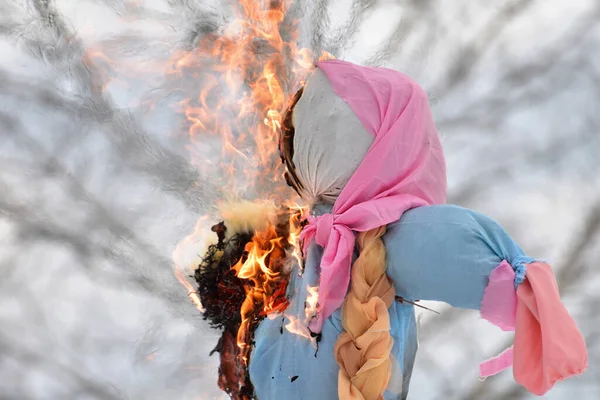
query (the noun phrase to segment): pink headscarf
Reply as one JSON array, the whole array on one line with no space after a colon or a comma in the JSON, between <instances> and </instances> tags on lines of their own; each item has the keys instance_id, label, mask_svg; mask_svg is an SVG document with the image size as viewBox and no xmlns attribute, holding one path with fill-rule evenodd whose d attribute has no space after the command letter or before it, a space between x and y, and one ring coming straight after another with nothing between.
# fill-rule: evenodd
<instances>
[{"instance_id":1,"label":"pink headscarf","mask_svg":"<svg viewBox=\"0 0 600 400\"><path fill-rule=\"evenodd\" d=\"M325 319L341 306L348 289L353 252L355 245L355 231L363 232L397 221L405 211L419 206L446 203L446 178L445 161L438 133L433 121L426 94L418 84L405 75L391 69L364 67L338 60L319 62L318 67L326 74L334 91L349 105L364 127L375 139L364 159L336 200L332 213L309 219L309 224L302 233L305 248L314 240L317 244L324 247L319 288L319 314L310 324L311 331L320 333Z\"/></svg>"}]
</instances>

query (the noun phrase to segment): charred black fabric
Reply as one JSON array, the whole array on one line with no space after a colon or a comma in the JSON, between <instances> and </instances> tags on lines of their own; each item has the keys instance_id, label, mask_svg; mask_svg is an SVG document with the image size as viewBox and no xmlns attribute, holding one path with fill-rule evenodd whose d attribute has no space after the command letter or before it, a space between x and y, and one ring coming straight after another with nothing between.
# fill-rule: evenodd
<instances>
[{"instance_id":1,"label":"charred black fabric","mask_svg":"<svg viewBox=\"0 0 600 400\"><path fill-rule=\"evenodd\" d=\"M246 296L242 280L236 277L232 267L243 257L245 245L252 239L252 233L235 234L230 239L225 239L226 226L222 222L212 227L213 232L217 233L218 243L210 246L194 276L198 286L198 293L205 311L203 318L209 321L210 326L216 329L229 329L236 333L240 323L240 308Z\"/></svg>"},{"instance_id":2,"label":"charred black fabric","mask_svg":"<svg viewBox=\"0 0 600 400\"><path fill-rule=\"evenodd\" d=\"M293 123L293 110L296 104L300 99L303 92L303 87L294 96L283 116L282 121L282 126L279 143L280 157L286 168L285 176L286 183L290 186L300 195L300 191L303 187L295 172L295 166L293 162L293 157L294 153L293 142L295 130Z\"/></svg>"},{"instance_id":3,"label":"charred black fabric","mask_svg":"<svg viewBox=\"0 0 600 400\"><path fill-rule=\"evenodd\" d=\"M254 390L249 378L246 367L240 358L240 349L237 344L236 336L241 322L240 309L246 297L243 281L235 276L235 272L232 268L239 260L243 258L245 245L252 239L253 232L239 233L225 239L226 226L221 222L210 229L217 234L218 240L217 244L211 245L202 259L201 263L194 276L198 286L198 292L205 311L202 317L208 321L211 327L222 330L222 335L212 353L219 352L220 358L218 386L234 400L247 400L252 399Z\"/></svg>"}]
</instances>

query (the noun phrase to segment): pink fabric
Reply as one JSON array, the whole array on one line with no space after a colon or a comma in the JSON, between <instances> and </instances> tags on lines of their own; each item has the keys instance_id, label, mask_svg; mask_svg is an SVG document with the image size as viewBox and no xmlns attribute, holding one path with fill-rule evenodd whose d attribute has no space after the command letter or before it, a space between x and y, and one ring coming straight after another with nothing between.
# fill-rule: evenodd
<instances>
[{"instance_id":1,"label":"pink fabric","mask_svg":"<svg viewBox=\"0 0 600 400\"><path fill-rule=\"evenodd\" d=\"M499 355L492 358L480 364L480 377L487 377L495 375L500 372L512 366L513 362L513 345L505 350Z\"/></svg>"},{"instance_id":2,"label":"pink fabric","mask_svg":"<svg viewBox=\"0 0 600 400\"><path fill-rule=\"evenodd\" d=\"M486 361L480 365L480 373L482 377L492 376L514 364L513 372L516 381L534 394L543 395L558 381L584 372L587 367L587 351L583 336L561 302L556 282L550 266L542 262L534 262L526 265L526 278L519 286L515 293L513 284L515 275L508 263L504 260L490 275L489 283L484 294L481 312L484 318L505 330L516 329L514 345L498 356Z\"/></svg>"},{"instance_id":3,"label":"pink fabric","mask_svg":"<svg viewBox=\"0 0 600 400\"><path fill-rule=\"evenodd\" d=\"M516 323L517 295L514 287L515 277L515 273L512 267L508 262L504 260L491 272L481 305L481 314L483 318L505 331L514 331ZM494 375L512 366L513 362L513 347L511 346L499 355L485 361L480 364L480 377L488 377Z\"/></svg>"},{"instance_id":4,"label":"pink fabric","mask_svg":"<svg viewBox=\"0 0 600 400\"><path fill-rule=\"evenodd\" d=\"M481 305L481 316L504 331L515 331L517 303L517 295L514 287L515 277L515 273L512 267L505 259L501 264L492 271L489 277L489 282L485 290L483 299Z\"/></svg>"},{"instance_id":5,"label":"pink fabric","mask_svg":"<svg viewBox=\"0 0 600 400\"><path fill-rule=\"evenodd\" d=\"M319 306L317 318L311 322L310 327L313 332L320 332L325 319L341 306L349 285L352 256L355 244L354 231L365 231L397 221L405 211L419 206L446 203L446 178L445 161L438 133L433 121L426 94L420 86L408 77L391 69L363 67L339 60L319 62L318 67L326 74L335 92L346 101L366 129L376 138L364 159L336 200L331 214L309 219L309 224L301 234L306 248L314 238L316 243L324 247L319 288Z\"/></svg>"},{"instance_id":6,"label":"pink fabric","mask_svg":"<svg viewBox=\"0 0 600 400\"><path fill-rule=\"evenodd\" d=\"M534 394L543 395L558 381L584 372L587 368L588 357L584 338L566 309L560 299L557 283L549 265L542 262L535 262L527 265L526 279L517 289L518 302L516 317L516 328L514 344L514 362L513 371L515 380Z\"/></svg>"}]
</instances>

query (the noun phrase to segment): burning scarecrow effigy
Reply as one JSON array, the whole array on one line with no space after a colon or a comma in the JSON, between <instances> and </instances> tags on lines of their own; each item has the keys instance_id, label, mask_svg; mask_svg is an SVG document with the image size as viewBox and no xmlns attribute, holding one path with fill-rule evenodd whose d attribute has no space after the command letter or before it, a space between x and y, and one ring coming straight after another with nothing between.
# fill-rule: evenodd
<instances>
[{"instance_id":1,"label":"burning scarecrow effigy","mask_svg":"<svg viewBox=\"0 0 600 400\"><path fill-rule=\"evenodd\" d=\"M217 239L215 243L210 244L195 272L194 278L198 284L198 292L204 311L204 317L213 328L222 330L222 335L213 352L220 352L219 386L234 399L250 399L255 397L248 370L250 357L254 343L254 333L264 316L282 314L289 304L288 286L292 265L294 232L299 230L301 213L293 211L285 207L277 208L270 202L258 204L243 202L223 206L221 214L225 220L211 227Z\"/></svg>"},{"instance_id":2,"label":"burning scarecrow effigy","mask_svg":"<svg viewBox=\"0 0 600 400\"><path fill-rule=\"evenodd\" d=\"M482 214L446 203L446 169L443 151L424 90L404 74L389 69L365 67L336 59L319 62L301 90L295 95L281 121L280 152L286 171L286 180L309 206L308 210L279 206L270 202L225 204L221 209L222 222L212 225L213 238L194 273L205 318L223 333L214 351L220 353L219 386L234 399L406 399L417 348L417 327L414 306L418 300L442 301L459 308L479 310L483 318L506 331L515 331L514 346L479 366L482 378L512 367L515 381L534 394L543 395L558 381L585 372L588 354L583 337L561 301L552 269L546 262L527 256L498 223Z\"/></svg>"}]
</instances>

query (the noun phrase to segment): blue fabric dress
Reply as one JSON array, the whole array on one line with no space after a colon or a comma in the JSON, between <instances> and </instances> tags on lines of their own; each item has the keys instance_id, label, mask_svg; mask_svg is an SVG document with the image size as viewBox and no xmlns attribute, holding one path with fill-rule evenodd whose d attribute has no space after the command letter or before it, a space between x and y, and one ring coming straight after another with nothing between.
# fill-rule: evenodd
<instances>
[{"instance_id":1,"label":"blue fabric dress","mask_svg":"<svg viewBox=\"0 0 600 400\"><path fill-rule=\"evenodd\" d=\"M437 205L417 208L404 213L400 220L390 225L384 237L389 277L393 280L397 295L409 300L430 300L443 301L460 308L479 309L490 272L504 260L514 266L531 260L496 222L481 214L461 207L449 205ZM338 336L343 331L339 308L324 323L321 340L317 352L308 338L288 332L284 327L289 321L284 317L263 320L255 334L255 347L251 355L250 375L259 400L337 399L337 383L339 368L334 358L333 349ZM390 382L384 396L386 400L406 398L417 349L416 325L413 305L395 302L390 307L391 333L394 340L392 355L395 361ZM309 294L307 288L317 286L322 248L312 243L307 252L304 271L294 270L289 286L290 304L285 314L303 321L306 298ZM315 215L330 211L326 206L315 207Z\"/></svg>"}]
</instances>

